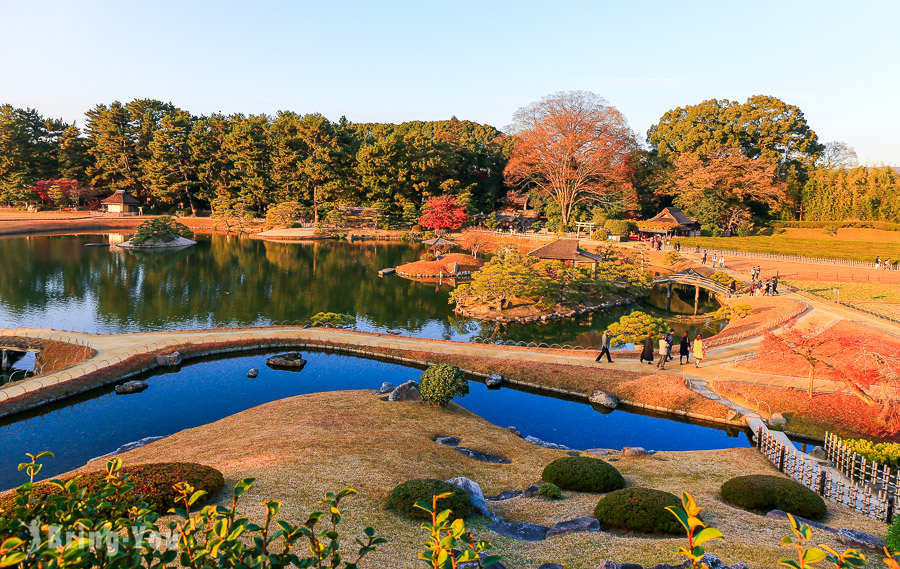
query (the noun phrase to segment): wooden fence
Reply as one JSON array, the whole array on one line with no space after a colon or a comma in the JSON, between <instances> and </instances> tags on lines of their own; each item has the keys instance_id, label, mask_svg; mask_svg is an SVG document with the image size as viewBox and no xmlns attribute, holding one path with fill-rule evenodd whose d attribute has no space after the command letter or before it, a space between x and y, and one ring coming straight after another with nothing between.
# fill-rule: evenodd
<instances>
[{"instance_id":1,"label":"wooden fence","mask_svg":"<svg viewBox=\"0 0 900 569\"><path fill-rule=\"evenodd\" d=\"M822 258L746 251L730 250L725 250L695 246L683 246L682 251L699 254L706 250L710 262L713 255L731 257L742 257L766 259L793 262L819 264L849 267L873 269L879 269L882 265L878 265L874 262L829 258ZM669 244L662 247L662 250L666 251L675 249L674 245Z\"/></svg>"},{"instance_id":2,"label":"wooden fence","mask_svg":"<svg viewBox=\"0 0 900 569\"><path fill-rule=\"evenodd\" d=\"M888 523L892 523L896 505L899 498L896 489L879 488L868 482L858 482L849 477L845 477L841 472L821 465L771 433L762 426L758 430L756 440L758 450L779 470L796 481L809 488L827 500L841 504L874 519Z\"/></svg>"},{"instance_id":3,"label":"wooden fence","mask_svg":"<svg viewBox=\"0 0 900 569\"><path fill-rule=\"evenodd\" d=\"M871 485L890 494L900 496L900 469L893 469L888 466L871 460L849 448L841 438L831 433L826 433L824 446L829 459L834 465L835 469L839 471L850 480L856 483Z\"/></svg>"}]
</instances>

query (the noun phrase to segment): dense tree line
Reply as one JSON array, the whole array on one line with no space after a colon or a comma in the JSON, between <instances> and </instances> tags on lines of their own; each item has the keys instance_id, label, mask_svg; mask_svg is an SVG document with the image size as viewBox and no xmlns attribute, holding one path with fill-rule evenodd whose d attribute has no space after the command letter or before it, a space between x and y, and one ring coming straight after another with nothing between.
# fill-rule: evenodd
<instances>
[{"instance_id":1,"label":"dense tree line","mask_svg":"<svg viewBox=\"0 0 900 569\"><path fill-rule=\"evenodd\" d=\"M21 205L35 201L35 186L40 180L72 179L102 195L124 188L155 207L187 206L195 211L217 202L223 205L239 202L248 209L264 212L268 205L295 200L316 217L321 207L329 209L336 205L371 205L388 214L412 216L430 196L452 194L472 210L491 209L502 188L502 174L512 142L494 127L461 120L391 124L353 124L342 118L337 124L320 115L281 111L275 116L242 114L198 116L158 100L142 99L126 103L101 104L88 111L84 131L60 120L43 118L36 110L0 106L0 204Z\"/></svg>"},{"instance_id":2,"label":"dense tree line","mask_svg":"<svg viewBox=\"0 0 900 569\"><path fill-rule=\"evenodd\" d=\"M804 187L803 196L804 219L811 221L832 221L851 220L900 222L900 175L895 168L887 167L870 168L866 167L849 168L821 168L816 170Z\"/></svg>"}]
</instances>

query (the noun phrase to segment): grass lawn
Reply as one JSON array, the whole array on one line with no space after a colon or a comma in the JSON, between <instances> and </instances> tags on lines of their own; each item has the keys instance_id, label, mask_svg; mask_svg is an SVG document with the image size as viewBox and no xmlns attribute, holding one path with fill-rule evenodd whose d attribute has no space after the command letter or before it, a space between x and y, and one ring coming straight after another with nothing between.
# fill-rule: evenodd
<instances>
[{"instance_id":1,"label":"grass lawn","mask_svg":"<svg viewBox=\"0 0 900 569\"><path fill-rule=\"evenodd\" d=\"M831 258L874 262L877 255L884 260L888 258L895 260L900 259L900 232L850 228L840 229L834 237L819 229L799 229L789 228L778 234L769 236L761 235L745 237L700 237L679 239L683 246L698 246L708 248L811 257Z\"/></svg>"},{"instance_id":2,"label":"grass lawn","mask_svg":"<svg viewBox=\"0 0 900 569\"><path fill-rule=\"evenodd\" d=\"M305 519L325 491L353 487L361 494L347 500L341 532L347 548L353 550L352 539L368 524L390 540L364 562L363 568L422 568L416 556L425 537L418 521L410 521L385 508L385 497L394 485L411 478L465 476L479 483L487 496L539 482L544 465L567 453L538 447L454 405L442 409L420 403L387 403L365 391L345 391L304 395L272 402L197 428L186 430L122 455L125 464L173 461L196 461L222 470L228 488L244 477L257 477L257 483L242 503L242 511L258 523L265 512L259 501L276 498L284 503L280 515L284 519ZM730 563L745 561L753 567L774 567L786 553L779 541L788 531L787 524L725 505L718 492L721 484L735 475L778 472L751 447L721 451L663 452L647 457L608 456L609 462L622 472L629 486L646 486L676 493L690 490L705 508L704 519L725 534L727 542L710 542L708 550ZM523 542L499 536L488 529L485 518L474 518L468 523L476 538L490 540L508 568L535 569L545 562L558 562L569 568L594 569L605 560L645 564L681 562L669 551L684 540L597 532L568 534L537 542ZM508 520L548 524L591 514L601 495L564 491L565 500L550 502L538 497L520 497L491 505ZM829 503L828 525L885 534L887 526ZM461 436L463 446L511 458L512 464L490 464L471 460L452 449L432 442L436 434ZM815 541L843 550L831 534L814 530ZM230 503L230 492L222 491L215 502ZM101 464L97 460L86 468L95 469ZM869 567L877 567L874 554Z\"/></svg>"},{"instance_id":3,"label":"grass lawn","mask_svg":"<svg viewBox=\"0 0 900 569\"><path fill-rule=\"evenodd\" d=\"M900 286L885 284L808 281L798 281L790 280L783 283L804 290L831 300L838 300L855 307L900 320ZM834 290L838 291L836 296Z\"/></svg>"}]
</instances>

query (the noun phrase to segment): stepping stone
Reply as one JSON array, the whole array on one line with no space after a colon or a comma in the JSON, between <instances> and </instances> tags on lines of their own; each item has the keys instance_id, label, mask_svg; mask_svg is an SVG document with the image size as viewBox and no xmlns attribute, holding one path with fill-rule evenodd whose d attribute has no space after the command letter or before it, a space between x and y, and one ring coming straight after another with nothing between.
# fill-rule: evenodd
<instances>
[{"instance_id":1,"label":"stepping stone","mask_svg":"<svg viewBox=\"0 0 900 569\"><path fill-rule=\"evenodd\" d=\"M459 445L460 441L459 437L447 436L445 437L437 437L435 440L436 443L441 445L454 447Z\"/></svg>"},{"instance_id":2,"label":"stepping stone","mask_svg":"<svg viewBox=\"0 0 900 569\"><path fill-rule=\"evenodd\" d=\"M489 525L488 528L502 535L522 541L541 541L547 538L548 527L535 524L525 523L519 523L502 522Z\"/></svg>"},{"instance_id":3,"label":"stepping stone","mask_svg":"<svg viewBox=\"0 0 900 569\"><path fill-rule=\"evenodd\" d=\"M454 449L472 459L484 462L498 464L510 464L511 460L460 446L456 446Z\"/></svg>"},{"instance_id":4,"label":"stepping stone","mask_svg":"<svg viewBox=\"0 0 900 569\"><path fill-rule=\"evenodd\" d=\"M585 516L566 521L557 523L547 531L546 537L550 537L554 535L585 531L600 531L600 523L595 517Z\"/></svg>"},{"instance_id":5,"label":"stepping stone","mask_svg":"<svg viewBox=\"0 0 900 569\"><path fill-rule=\"evenodd\" d=\"M523 495L523 491L519 490L507 490L509 491L504 491L495 496L485 498L486 501L501 501L506 500L517 497Z\"/></svg>"}]
</instances>

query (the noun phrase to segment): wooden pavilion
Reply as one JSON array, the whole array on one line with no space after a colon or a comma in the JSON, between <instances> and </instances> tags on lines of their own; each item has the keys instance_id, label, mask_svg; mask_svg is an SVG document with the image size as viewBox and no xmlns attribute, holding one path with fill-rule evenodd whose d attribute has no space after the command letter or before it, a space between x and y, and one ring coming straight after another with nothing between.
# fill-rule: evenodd
<instances>
[{"instance_id":1,"label":"wooden pavilion","mask_svg":"<svg viewBox=\"0 0 900 569\"><path fill-rule=\"evenodd\" d=\"M637 223L637 231L644 238L654 235L671 236L685 236L690 237L699 236L700 232L700 226L697 221L690 218L682 212L679 208L670 206L665 208L659 213L651 219Z\"/></svg>"},{"instance_id":2,"label":"wooden pavilion","mask_svg":"<svg viewBox=\"0 0 900 569\"><path fill-rule=\"evenodd\" d=\"M138 215L138 207L142 203L124 190L117 190L115 193L100 202L106 207L106 213L109 215L130 216L134 216Z\"/></svg>"},{"instance_id":3,"label":"wooden pavilion","mask_svg":"<svg viewBox=\"0 0 900 569\"><path fill-rule=\"evenodd\" d=\"M578 239L560 239L535 249L526 254L536 257L542 260L555 260L562 261L567 267L576 267L580 264L586 264L591 265L591 269L592 275L595 275L598 264L603 258L580 248Z\"/></svg>"}]
</instances>

